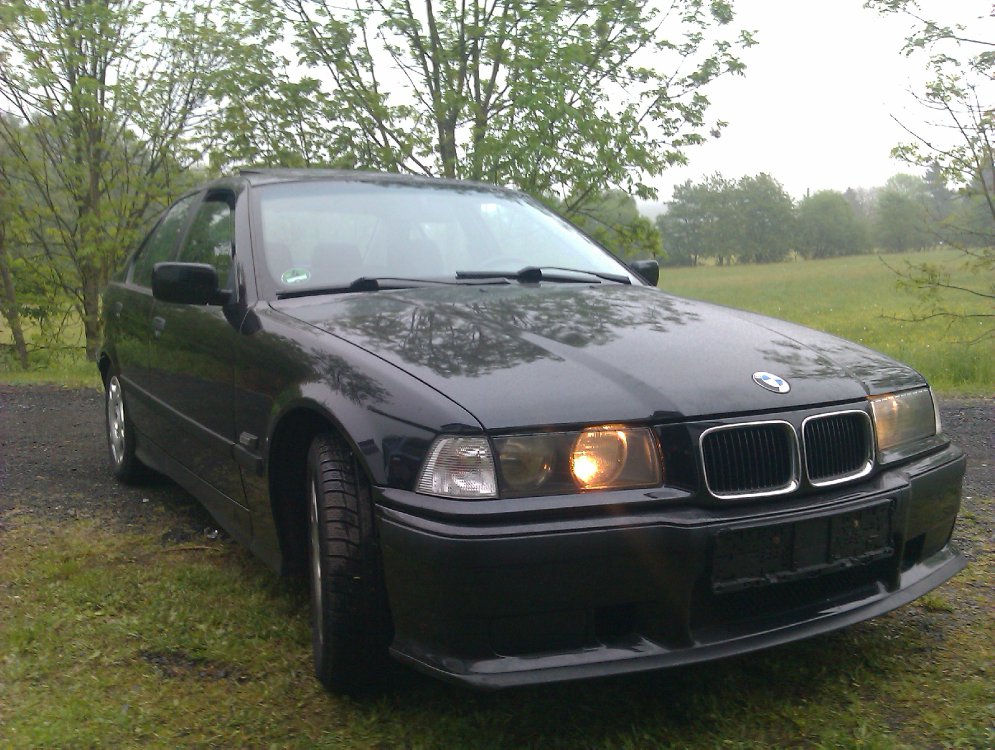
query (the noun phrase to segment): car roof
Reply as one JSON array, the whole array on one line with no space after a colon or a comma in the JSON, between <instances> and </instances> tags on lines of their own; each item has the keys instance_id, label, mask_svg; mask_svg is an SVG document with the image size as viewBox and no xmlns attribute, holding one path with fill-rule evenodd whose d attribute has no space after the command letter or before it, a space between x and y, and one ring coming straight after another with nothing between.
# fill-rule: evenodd
<instances>
[{"instance_id":1,"label":"car roof","mask_svg":"<svg viewBox=\"0 0 995 750\"><path fill-rule=\"evenodd\" d=\"M492 184L474 181L442 178L429 176L356 170L315 168L272 168L253 167L239 169L238 175L252 186L269 184L308 181L343 181L422 186L464 188L471 187L476 189L508 193L518 193L520 191Z\"/></svg>"}]
</instances>

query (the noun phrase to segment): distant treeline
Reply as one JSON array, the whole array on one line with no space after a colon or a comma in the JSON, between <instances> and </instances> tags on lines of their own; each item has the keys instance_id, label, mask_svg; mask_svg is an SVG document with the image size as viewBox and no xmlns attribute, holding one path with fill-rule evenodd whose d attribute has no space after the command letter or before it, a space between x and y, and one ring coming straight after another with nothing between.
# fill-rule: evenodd
<instances>
[{"instance_id":1,"label":"distant treeline","mask_svg":"<svg viewBox=\"0 0 995 750\"><path fill-rule=\"evenodd\" d=\"M792 257L823 258L870 252L903 252L948 245L963 248L990 247L995 244L995 228L989 207L980 192L951 191L938 169L932 168L923 176L897 173L883 186L869 189L821 190L796 201L768 174L731 179L716 173L697 183L690 181L676 187L665 211L652 222L639 214L634 199L616 190L588 203L575 222L619 255L628 258L655 256L666 265L693 266L706 259L717 264L778 262Z\"/></svg>"}]
</instances>

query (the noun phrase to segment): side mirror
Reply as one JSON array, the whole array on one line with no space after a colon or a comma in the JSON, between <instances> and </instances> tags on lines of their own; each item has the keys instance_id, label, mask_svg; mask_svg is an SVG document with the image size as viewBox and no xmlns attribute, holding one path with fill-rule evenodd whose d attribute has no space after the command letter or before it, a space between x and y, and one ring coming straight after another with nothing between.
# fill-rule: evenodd
<instances>
[{"instance_id":1,"label":"side mirror","mask_svg":"<svg viewBox=\"0 0 995 750\"><path fill-rule=\"evenodd\" d=\"M630 269L650 285L656 287L659 280L659 265L657 260L653 259L635 261L630 264Z\"/></svg>"},{"instance_id":2,"label":"side mirror","mask_svg":"<svg viewBox=\"0 0 995 750\"><path fill-rule=\"evenodd\" d=\"M152 276L152 292L155 299L172 303L196 305L224 305L231 300L231 290L219 289L217 270L209 264L164 262L155 264Z\"/></svg>"}]
</instances>

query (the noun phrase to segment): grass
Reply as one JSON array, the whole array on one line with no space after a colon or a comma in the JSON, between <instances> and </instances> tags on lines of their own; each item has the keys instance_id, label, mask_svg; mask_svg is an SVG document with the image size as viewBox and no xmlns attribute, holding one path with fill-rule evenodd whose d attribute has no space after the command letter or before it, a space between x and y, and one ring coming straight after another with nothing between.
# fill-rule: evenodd
<instances>
[{"instance_id":1,"label":"grass","mask_svg":"<svg viewBox=\"0 0 995 750\"><path fill-rule=\"evenodd\" d=\"M981 554L967 571L918 604L832 635L720 663L647 675L487 694L472 693L403 671L388 692L366 699L348 699L323 692L311 675L306 595L301 588L279 581L236 544L202 541L171 543L168 535L123 530L98 518L52 523L23 512L0 520L0 747L58 747L521 748L849 748L992 747L994 634L990 623L991 540L979 523L960 524ZM179 522L165 505L160 526Z\"/></svg>"},{"instance_id":2,"label":"grass","mask_svg":"<svg viewBox=\"0 0 995 750\"><path fill-rule=\"evenodd\" d=\"M0 364L0 382L11 384L30 385L50 384L73 388L101 388L101 382L96 363L83 359L77 360L73 359L52 364L42 367L23 370L16 366Z\"/></svg>"},{"instance_id":3,"label":"grass","mask_svg":"<svg viewBox=\"0 0 995 750\"><path fill-rule=\"evenodd\" d=\"M23 371L16 359L12 342L13 338L5 320L0 315L0 382L15 384L52 384L70 387L100 387L100 379L95 363L85 359L82 325L78 320L67 324L63 332L64 338L62 345L49 348L37 348L29 354L29 369ZM39 327L30 319L24 322L29 343L33 338L41 338Z\"/></svg>"},{"instance_id":4,"label":"grass","mask_svg":"<svg viewBox=\"0 0 995 750\"><path fill-rule=\"evenodd\" d=\"M897 288L895 275L882 261L901 269L906 261L936 263L956 259L956 251L941 251L884 256L866 255L823 260L790 262L766 265L706 266L694 268L662 269L660 287L675 294L712 301L793 321L856 341L907 363L922 372L937 390L951 394L991 394L995 389L995 352L990 341L969 345L983 330L984 323L968 320L913 322L897 320L910 314L913 297ZM990 304L976 297L963 312L992 313ZM968 272L958 271L951 281L963 280Z\"/></svg>"}]
</instances>

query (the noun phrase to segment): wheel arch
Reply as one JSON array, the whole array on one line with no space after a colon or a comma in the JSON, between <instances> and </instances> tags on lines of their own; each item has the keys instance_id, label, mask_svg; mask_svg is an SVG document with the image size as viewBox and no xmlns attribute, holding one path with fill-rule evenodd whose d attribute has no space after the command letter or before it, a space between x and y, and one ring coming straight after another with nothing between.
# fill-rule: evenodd
<instances>
[{"instance_id":1,"label":"wheel arch","mask_svg":"<svg viewBox=\"0 0 995 750\"><path fill-rule=\"evenodd\" d=\"M97 366L100 373L102 383L106 385L111 370L112 364L110 357L106 351L99 351L97 357Z\"/></svg>"},{"instance_id":2,"label":"wheel arch","mask_svg":"<svg viewBox=\"0 0 995 750\"><path fill-rule=\"evenodd\" d=\"M286 574L295 575L305 572L307 556L307 511L306 472L308 451L315 436L330 432L347 445L355 460L358 468L371 481L369 468L350 438L348 432L329 412L312 403L303 403L294 406L283 413L275 424L269 440L268 459L268 484L270 507L280 547L282 571Z\"/></svg>"}]
</instances>

